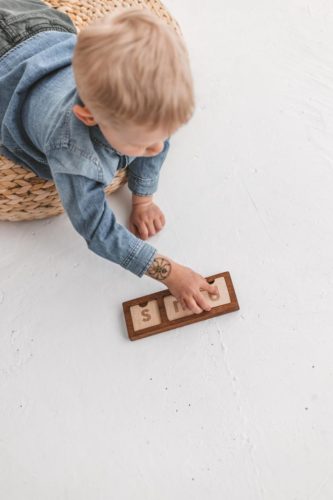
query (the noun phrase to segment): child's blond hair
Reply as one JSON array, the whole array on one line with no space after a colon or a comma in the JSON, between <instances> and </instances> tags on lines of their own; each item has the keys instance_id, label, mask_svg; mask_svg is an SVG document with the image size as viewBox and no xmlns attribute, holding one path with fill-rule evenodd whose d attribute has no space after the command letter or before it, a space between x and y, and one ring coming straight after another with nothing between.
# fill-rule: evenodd
<instances>
[{"instance_id":1,"label":"child's blond hair","mask_svg":"<svg viewBox=\"0 0 333 500\"><path fill-rule=\"evenodd\" d=\"M73 57L73 70L79 96L98 122L117 127L121 127L132 124L144 126L151 130L160 126L166 128L170 133L190 119L195 108L193 84L188 54L184 41L173 29L146 8L122 8L119 13L104 16L86 27L79 33Z\"/></svg>"}]
</instances>

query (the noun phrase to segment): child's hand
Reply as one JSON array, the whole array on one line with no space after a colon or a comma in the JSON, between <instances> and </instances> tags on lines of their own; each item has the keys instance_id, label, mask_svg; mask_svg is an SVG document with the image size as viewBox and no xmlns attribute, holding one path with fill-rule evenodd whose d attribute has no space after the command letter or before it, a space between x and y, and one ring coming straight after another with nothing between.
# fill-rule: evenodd
<instances>
[{"instance_id":1,"label":"child's hand","mask_svg":"<svg viewBox=\"0 0 333 500\"><path fill-rule=\"evenodd\" d=\"M188 267L181 265L164 256L157 254L153 263L147 271L146 274L154 279L161 280L169 289L171 293L180 303L184 309L187 308L196 314L211 310L211 306L201 291L206 291L210 294L214 295L218 294L218 288L214 285L209 284L205 278Z\"/></svg>"},{"instance_id":2,"label":"child's hand","mask_svg":"<svg viewBox=\"0 0 333 500\"><path fill-rule=\"evenodd\" d=\"M164 281L173 296L178 299L181 305L185 308L190 309L193 313L198 314L205 310L206 311L211 311L211 306L207 301L201 292L201 290L205 290L209 293L216 294L218 290L215 285L210 285L203 276L197 273L188 267L173 263L171 275L166 279Z\"/></svg>"},{"instance_id":3,"label":"child's hand","mask_svg":"<svg viewBox=\"0 0 333 500\"><path fill-rule=\"evenodd\" d=\"M129 230L134 234L144 240L160 231L165 224L165 219L164 215L158 206L154 204L151 197L143 197L133 197L132 210L129 221Z\"/></svg>"}]
</instances>

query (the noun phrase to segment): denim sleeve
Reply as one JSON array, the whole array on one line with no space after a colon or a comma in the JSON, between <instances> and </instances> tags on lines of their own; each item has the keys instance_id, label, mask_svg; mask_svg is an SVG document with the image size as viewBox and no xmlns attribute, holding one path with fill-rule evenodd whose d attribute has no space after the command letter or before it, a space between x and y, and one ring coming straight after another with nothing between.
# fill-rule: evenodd
<instances>
[{"instance_id":1,"label":"denim sleeve","mask_svg":"<svg viewBox=\"0 0 333 500\"><path fill-rule=\"evenodd\" d=\"M151 195L157 191L160 170L170 147L169 138L164 143L164 149L159 154L152 157L136 157L128 166L128 188L136 195L147 196Z\"/></svg>"},{"instance_id":2,"label":"denim sleeve","mask_svg":"<svg viewBox=\"0 0 333 500\"><path fill-rule=\"evenodd\" d=\"M119 265L141 278L150 266L157 251L154 247L137 237L122 225L117 222L114 214L105 197L104 184L80 175L70 174L59 172L53 172L53 177L63 205L75 229L86 241L88 248L97 254Z\"/></svg>"}]
</instances>

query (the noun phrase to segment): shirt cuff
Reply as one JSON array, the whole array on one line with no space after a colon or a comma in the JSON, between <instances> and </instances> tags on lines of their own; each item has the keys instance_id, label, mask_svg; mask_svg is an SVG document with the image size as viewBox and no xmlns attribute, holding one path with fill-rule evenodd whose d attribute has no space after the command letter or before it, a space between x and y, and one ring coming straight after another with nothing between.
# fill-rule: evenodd
<instances>
[{"instance_id":1,"label":"shirt cuff","mask_svg":"<svg viewBox=\"0 0 333 500\"><path fill-rule=\"evenodd\" d=\"M128 187L132 192L134 194L140 196L148 196L153 195L157 191L158 185L158 178L154 179L146 179L139 177L132 173L128 177Z\"/></svg>"},{"instance_id":2,"label":"shirt cuff","mask_svg":"<svg viewBox=\"0 0 333 500\"><path fill-rule=\"evenodd\" d=\"M142 277L153 262L154 258L157 253L157 249L148 243L140 239L139 238L125 260L121 265L126 269L137 275L138 277Z\"/></svg>"}]
</instances>

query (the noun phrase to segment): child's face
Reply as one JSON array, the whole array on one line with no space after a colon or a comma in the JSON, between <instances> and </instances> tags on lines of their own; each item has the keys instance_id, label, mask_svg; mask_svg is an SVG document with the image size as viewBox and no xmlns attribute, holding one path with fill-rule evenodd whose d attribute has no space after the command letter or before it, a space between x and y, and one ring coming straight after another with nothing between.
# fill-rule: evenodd
<instances>
[{"instance_id":1,"label":"child's face","mask_svg":"<svg viewBox=\"0 0 333 500\"><path fill-rule=\"evenodd\" d=\"M104 136L113 148L119 153L123 155L143 157L150 157L158 154L164 149L164 142L170 135L166 129L160 128L153 131L147 131L144 127L134 125L124 128L117 128L100 124L98 125Z\"/></svg>"},{"instance_id":2,"label":"child's face","mask_svg":"<svg viewBox=\"0 0 333 500\"><path fill-rule=\"evenodd\" d=\"M123 127L117 127L98 122L96 120L87 107L75 104L72 109L76 117L88 126L98 125L105 138L114 149L121 155L134 156L144 156L148 157L157 155L163 150L165 141L176 129L171 133L163 127L158 128L153 131L149 131L143 126L139 126L135 125Z\"/></svg>"}]
</instances>

